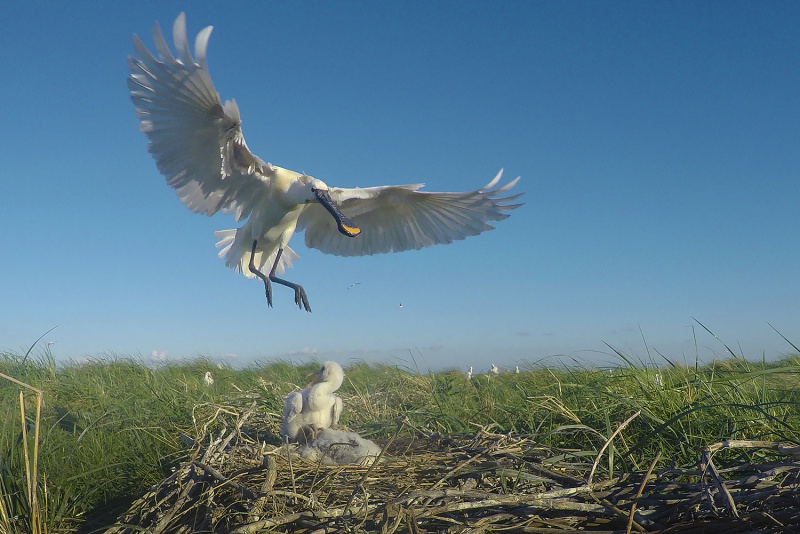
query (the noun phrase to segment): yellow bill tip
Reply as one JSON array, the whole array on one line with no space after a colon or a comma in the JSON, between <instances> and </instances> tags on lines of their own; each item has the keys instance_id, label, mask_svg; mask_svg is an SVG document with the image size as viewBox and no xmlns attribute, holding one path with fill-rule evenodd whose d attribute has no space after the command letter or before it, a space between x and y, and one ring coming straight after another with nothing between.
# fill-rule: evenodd
<instances>
[{"instance_id":1,"label":"yellow bill tip","mask_svg":"<svg viewBox=\"0 0 800 534\"><path fill-rule=\"evenodd\" d=\"M360 228L354 226L350 226L346 225L343 224L342 227L348 235L352 236L356 236L360 234L361 232Z\"/></svg>"}]
</instances>

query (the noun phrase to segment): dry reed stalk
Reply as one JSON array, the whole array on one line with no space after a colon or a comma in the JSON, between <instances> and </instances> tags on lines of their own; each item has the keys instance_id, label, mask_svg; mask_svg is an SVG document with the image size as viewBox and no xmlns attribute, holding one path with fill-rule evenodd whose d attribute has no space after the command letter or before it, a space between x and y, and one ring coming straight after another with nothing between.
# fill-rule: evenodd
<instances>
[{"instance_id":1,"label":"dry reed stalk","mask_svg":"<svg viewBox=\"0 0 800 534\"><path fill-rule=\"evenodd\" d=\"M587 485L591 486L594 473L605 450L609 447L613 440L630 422L641 414L641 409L631 416L625 421L609 436L607 440L598 452L587 479Z\"/></svg>"},{"instance_id":2,"label":"dry reed stalk","mask_svg":"<svg viewBox=\"0 0 800 534\"><path fill-rule=\"evenodd\" d=\"M400 437L398 431L383 447L382 459L369 466L327 466L295 456L291 447L255 442L241 425L249 414L239 417L219 411L214 416L225 420L224 429L211 440L199 438L209 449L197 453L209 462L191 461L136 503L109 532L117 534L145 531L178 532L223 532L250 534L267 530L289 534L303 534L381 532L386 534L436 531L471 532L499 531L613 533L662 531L679 532L771 531L800 522L800 461L788 461L792 447L765 442L760 445L776 454L786 453L783 460L755 466L749 464L719 469L718 476L734 478L722 481L741 510L739 519L718 514L703 497L704 486L702 470L669 468L654 472L659 454L645 473L610 473L607 480L594 481L589 472L596 465L535 442L532 437L491 433L491 427L479 427L475 435L447 436L417 433L415 437ZM609 439L613 440L632 419L627 419ZM536 476L544 463L549 477ZM549 461L554 455L566 460ZM183 493L191 483L192 492Z\"/></svg>"},{"instance_id":3,"label":"dry reed stalk","mask_svg":"<svg viewBox=\"0 0 800 534\"><path fill-rule=\"evenodd\" d=\"M27 493L26 497L30 515L30 527L32 534L39 534L46 531L46 526L41 519L41 513L38 496L38 464L41 412L43 400L43 391L7 375L0 373L0 377L36 393L36 414L34 428L34 444L33 457L31 461L28 445L27 425L25 414L25 402L24 391L20 390L19 397L22 432L22 440L26 469ZM4 521L10 525L10 519L7 515L7 511L3 508Z\"/></svg>"},{"instance_id":4,"label":"dry reed stalk","mask_svg":"<svg viewBox=\"0 0 800 534\"><path fill-rule=\"evenodd\" d=\"M662 453L658 451L643 479L631 506L628 523L626 530L626 534L630 534L634 521L634 515L639 498L640 498L656 464L660 458Z\"/></svg>"}]
</instances>

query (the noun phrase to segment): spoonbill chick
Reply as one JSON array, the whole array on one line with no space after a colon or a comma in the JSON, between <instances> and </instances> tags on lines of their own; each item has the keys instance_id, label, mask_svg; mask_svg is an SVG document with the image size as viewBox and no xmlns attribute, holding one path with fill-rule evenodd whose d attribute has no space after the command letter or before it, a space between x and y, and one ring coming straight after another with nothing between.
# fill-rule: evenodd
<instances>
[{"instance_id":1,"label":"spoonbill chick","mask_svg":"<svg viewBox=\"0 0 800 534\"><path fill-rule=\"evenodd\" d=\"M471 365L468 370L465 374L467 380L471 380L473 373L473 368Z\"/></svg>"},{"instance_id":2,"label":"spoonbill chick","mask_svg":"<svg viewBox=\"0 0 800 534\"><path fill-rule=\"evenodd\" d=\"M356 433L327 428L315 435L314 439L310 440L299 448L300 455L308 460L321 462L327 465L371 465L380 454L381 448L373 442L362 437Z\"/></svg>"},{"instance_id":3,"label":"spoonbill chick","mask_svg":"<svg viewBox=\"0 0 800 534\"><path fill-rule=\"evenodd\" d=\"M246 221L241 228L217 231L219 256L225 258L226 265L250 278L257 277L263 281L268 305L272 306L272 282L293 289L299 309L311 310L304 287L278 277L300 257L288 245L295 231L305 231L305 245L325 253L342 256L359 256L402 251L449 243L493 229L489 222L505 219L508 211L522 205L509 203L520 195L500 196L515 186L519 178L496 188L503 170L483 188L468 192L422 192L422 184L357 188L331 187L321 180L265 162L250 151L243 137L239 108L233 99L223 104L214 87L207 64L207 48L212 29L211 25L200 31L194 42L194 58L187 37L185 14L179 14L173 25L175 56L171 52L157 22L153 31L155 57L134 34L134 45L138 57L128 56L128 87L142 131L148 139L148 148L159 170L185 206L194 212L210 216L220 211L233 215L238 222Z\"/></svg>"},{"instance_id":4,"label":"spoonbill chick","mask_svg":"<svg viewBox=\"0 0 800 534\"><path fill-rule=\"evenodd\" d=\"M344 373L340 365L333 361L325 361L319 369L309 374L306 378L313 378L312 382L303 390L290 393L285 400L281 434L282 439L291 443L308 441L317 432L338 424L343 407L341 398L334 394L343 383ZM308 437L304 428L309 429L312 434Z\"/></svg>"},{"instance_id":5,"label":"spoonbill chick","mask_svg":"<svg viewBox=\"0 0 800 534\"><path fill-rule=\"evenodd\" d=\"M492 364L490 370L490 374L495 375L499 375L499 368L494 364Z\"/></svg>"},{"instance_id":6,"label":"spoonbill chick","mask_svg":"<svg viewBox=\"0 0 800 534\"><path fill-rule=\"evenodd\" d=\"M204 376L203 379L205 386L209 387L213 385L214 384L214 380L213 375L210 371L207 371Z\"/></svg>"}]
</instances>

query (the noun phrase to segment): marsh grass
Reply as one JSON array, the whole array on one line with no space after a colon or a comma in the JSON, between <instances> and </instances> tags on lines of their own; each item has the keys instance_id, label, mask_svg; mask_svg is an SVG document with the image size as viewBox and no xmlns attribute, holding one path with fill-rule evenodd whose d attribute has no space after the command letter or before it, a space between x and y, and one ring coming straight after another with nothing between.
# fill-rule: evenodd
<instances>
[{"instance_id":1,"label":"marsh grass","mask_svg":"<svg viewBox=\"0 0 800 534\"><path fill-rule=\"evenodd\" d=\"M41 412L43 396L42 391L0 372L0 378L22 388L19 392L19 408L20 434L15 449L6 462L0 463L0 530L7 532L29 532L35 534L46 532L46 519L43 520L39 496L39 475L38 466ZM26 405L30 405L30 400L25 397L25 390L35 395L35 415L31 424L26 414ZM22 472L24 467L24 487L20 476L15 476L15 471ZM32 439L28 438L32 433Z\"/></svg>"},{"instance_id":2,"label":"marsh grass","mask_svg":"<svg viewBox=\"0 0 800 534\"><path fill-rule=\"evenodd\" d=\"M346 408L341 422L371 439L391 437L402 423L406 433L469 434L480 428L526 436L552 451L548 463L569 462L590 466L598 459L594 480L614 473L646 469L659 452L662 464L695 466L701 448L724 439L772 440L800 444L800 357L769 363L727 358L702 366L681 366L668 361L662 368L615 350L621 366L608 370L579 365L559 368L531 367L518 374L476 375L469 381L461 371L426 372L390 365L355 364L348 367L341 393ZM37 356L0 353L0 373L19 381L0 384L0 532L32 532L25 518L41 518L41 531L71 531L100 512L123 506L192 456L200 441L220 430L203 424L214 419L214 412L240 412L257 401L259 439L276 444L283 399L290 391L305 385L304 376L316 367L315 363L297 366L287 361L263 362L238 370L203 359L152 366L137 359L115 356L80 364L58 365L46 350ZM719 464L758 460L761 450L721 450L714 459ZM38 513L33 512L33 500L28 499L33 459L38 457ZM37 417L34 397L26 392L42 390L41 416ZM215 384L207 388L201 380L208 369L214 373ZM24 425L20 413L20 392L24 389ZM32 428L38 429L39 445L36 455Z\"/></svg>"}]
</instances>

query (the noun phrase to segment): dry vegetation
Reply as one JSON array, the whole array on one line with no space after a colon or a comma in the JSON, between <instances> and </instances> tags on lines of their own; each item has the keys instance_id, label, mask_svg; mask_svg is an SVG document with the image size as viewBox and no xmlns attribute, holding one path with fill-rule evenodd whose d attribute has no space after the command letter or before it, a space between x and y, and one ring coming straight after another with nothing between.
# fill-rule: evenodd
<instances>
[{"instance_id":1,"label":"dry vegetation","mask_svg":"<svg viewBox=\"0 0 800 534\"><path fill-rule=\"evenodd\" d=\"M201 379L212 363L202 360L153 368L131 359L111 358L77 366L58 366L46 355L36 360L7 353L0 360L0 371L15 382L0 381L0 421L0 533L45 532L410 532L789 532L799 523L800 361L795 357L769 364L730 358L699 368L669 364L658 370L649 362L630 362L614 370L537 368L495 377L478 376L469 381L460 373L422 374L393 366L350 365L341 393L346 404L343 423L384 447L382 458L371 466L328 467L296 457L276 439L282 400L311 368L276 362L241 370L213 367L216 384L207 389Z\"/></svg>"},{"instance_id":2,"label":"dry vegetation","mask_svg":"<svg viewBox=\"0 0 800 534\"><path fill-rule=\"evenodd\" d=\"M494 531L571 533L583 532L790 532L800 521L797 491L800 484L800 448L765 442L738 441L714 444L699 453L699 468L683 469L671 464L657 469L658 453L646 472L634 472L592 481L599 457L590 462L568 450L557 450L537 444L531 437L500 434L483 427L471 435L433 436L417 430L414 438L399 438L403 428L385 442L382 459L371 466L330 467L300 459L285 446L267 445L247 436L247 424L253 409L238 418L218 411L214 416L227 422L207 447L198 447L193 458L134 504L107 534L216 532L249 533L272 531L299 533L360 532L479 532ZM713 454L723 448L755 448L765 453L762 464L743 464L720 471L713 463Z\"/></svg>"}]
</instances>

